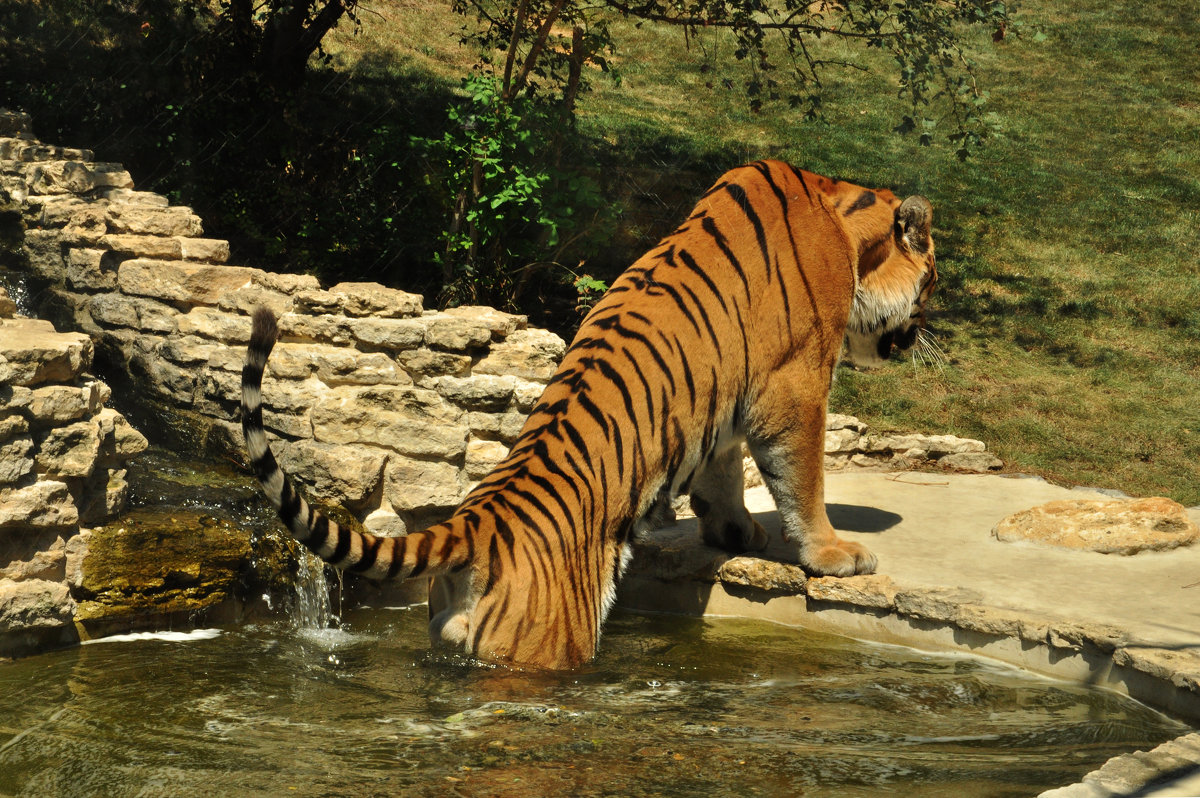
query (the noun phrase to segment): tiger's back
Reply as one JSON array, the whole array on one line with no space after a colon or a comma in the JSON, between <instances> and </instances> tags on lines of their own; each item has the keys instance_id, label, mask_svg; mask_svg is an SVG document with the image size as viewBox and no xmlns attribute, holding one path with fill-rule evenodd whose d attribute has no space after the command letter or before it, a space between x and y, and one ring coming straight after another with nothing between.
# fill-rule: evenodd
<instances>
[{"instance_id":1,"label":"tiger's back","mask_svg":"<svg viewBox=\"0 0 1200 798\"><path fill-rule=\"evenodd\" d=\"M431 591L431 635L477 655L544 667L568 667L592 658L639 522L660 496L690 492L705 541L736 551L759 549L767 540L742 503L741 442L747 441L780 510L784 536L798 544L801 561L810 572L843 575L874 570L874 557L863 547L837 539L824 513L822 471L824 417L828 390L843 343L851 334L876 338L874 356L909 337L935 279L927 203L822 178L776 162L761 162L730 171L707 192L688 219L625 272L588 315L506 459L469 494L451 520L397 543L339 530L311 543L329 524L292 498L262 436L253 401L246 402L247 440L255 468L289 528L328 561L373 575L405 578L421 573L438 576ZM250 360L265 363L264 341L257 324ZM247 392L256 401L255 373L249 374Z\"/></svg>"}]
</instances>

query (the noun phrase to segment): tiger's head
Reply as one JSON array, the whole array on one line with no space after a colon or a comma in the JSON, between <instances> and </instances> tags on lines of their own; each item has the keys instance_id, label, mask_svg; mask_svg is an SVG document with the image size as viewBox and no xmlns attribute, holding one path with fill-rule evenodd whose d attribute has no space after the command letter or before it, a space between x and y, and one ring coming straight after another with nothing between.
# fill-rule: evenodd
<instances>
[{"instance_id":1,"label":"tiger's head","mask_svg":"<svg viewBox=\"0 0 1200 798\"><path fill-rule=\"evenodd\" d=\"M872 191L878 199L860 214L849 214L845 218L851 236L858 241L858 284L847 328L843 352L844 358L857 368L872 368L883 364L895 349L903 354L917 344L925 326L925 307L937 280L933 241L931 237L932 205L922 196L911 196L902 202L889 191Z\"/></svg>"}]
</instances>

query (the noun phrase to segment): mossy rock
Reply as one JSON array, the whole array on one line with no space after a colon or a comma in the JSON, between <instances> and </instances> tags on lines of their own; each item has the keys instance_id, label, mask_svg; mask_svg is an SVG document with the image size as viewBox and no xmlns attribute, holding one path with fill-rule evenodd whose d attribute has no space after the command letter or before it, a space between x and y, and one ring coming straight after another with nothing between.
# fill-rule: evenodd
<instances>
[{"instance_id":1,"label":"mossy rock","mask_svg":"<svg viewBox=\"0 0 1200 798\"><path fill-rule=\"evenodd\" d=\"M198 617L232 599L240 602L260 596L263 592L292 582L296 568L295 556L286 545L256 545L247 529L205 514L180 510L149 509L136 511L90 533L77 585L73 592L78 605L76 619L81 622L141 617L182 616Z\"/></svg>"}]
</instances>

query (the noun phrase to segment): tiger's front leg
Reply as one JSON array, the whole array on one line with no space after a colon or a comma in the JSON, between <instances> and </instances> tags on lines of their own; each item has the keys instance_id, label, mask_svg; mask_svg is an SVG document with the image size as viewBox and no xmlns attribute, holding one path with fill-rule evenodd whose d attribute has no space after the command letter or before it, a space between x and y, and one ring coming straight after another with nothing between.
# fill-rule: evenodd
<instances>
[{"instance_id":1,"label":"tiger's front leg","mask_svg":"<svg viewBox=\"0 0 1200 798\"><path fill-rule=\"evenodd\" d=\"M810 575L848 576L875 572L877 561L875 555L863 545L839 538L829 521L824 504L824 433L828 383L813 386L812 369L796 369L794 363L772 375L750 411L747 439L752 453L777 506L784 539L799 545L800 563ZM788 372L795 372L795 382Z\"/></svg>"},{"instance_id":2,"label":"tiger's front leg","mask_svg":"<svg viewBox=\"0 0 1200 798\"><path fill-rule=\"evenodd\" d=\"M711 459L693 479L690 499L692 508L698 518L703 540L706 544L736 553L762 550L767 546L768 536L761 526L749 514L744 502L744 477L740 442L712 455Z\"/></svg>"}]
</instances>

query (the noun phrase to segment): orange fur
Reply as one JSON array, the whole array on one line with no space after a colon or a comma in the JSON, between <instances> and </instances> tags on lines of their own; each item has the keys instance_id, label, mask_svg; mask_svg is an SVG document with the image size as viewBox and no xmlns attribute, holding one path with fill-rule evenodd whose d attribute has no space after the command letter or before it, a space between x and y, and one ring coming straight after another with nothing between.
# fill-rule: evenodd
<instances>
[{"instance_id":1,"label":"orange fur","mask_svg":"<svg viewBox=\"0 0 1200 798\"><path fill-rule=\"evenodd\" d=\"M822 502L824 418L829 387L844 343L882 360L896 343L911 345L935 278L928 203L821 177L777 162L758 162L728 172L708 191L685 222L627 270L589 314L506 459L472 491L450 520L397 541L376 540L319 520L295 494L255 432L258 381L272 335L257 328L245 379L244 421L254 466L285 522L306 544L338 566L393 578L433 574L431 636L479 656L546 668L572 667L593 657L628 554L628 544L655 503L677 492L690 491L705 541L737 551L759 549L767 540L742 503L741 442L747 442L779 507L784 536L798 544L802 564L813 574L846 575L873 571L876 559L867 549L836 537Z\"/></svg>"}]
</instances>

